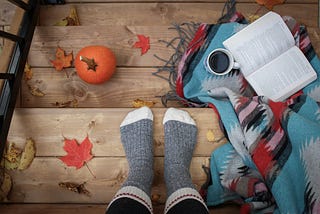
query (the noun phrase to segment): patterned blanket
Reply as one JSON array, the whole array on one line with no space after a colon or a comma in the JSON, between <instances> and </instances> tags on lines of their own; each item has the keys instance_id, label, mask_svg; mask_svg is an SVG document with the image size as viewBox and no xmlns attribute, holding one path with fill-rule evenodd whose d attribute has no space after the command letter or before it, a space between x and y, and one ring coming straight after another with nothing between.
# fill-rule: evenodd
<instances>
[{"instance_id":1,"label":"patterned blanket","mask_svg":"<svg viewBox=\"0 0 320 214\"><path fill-rule=\"evenodd\" d=\"M319 60L311 44L305 27L300 25L291 17L282 17L294 36L296 44L304 53L318 75L318 79L294 95L283 102L273 102L265 97L256 95L239 70L234 70L226 76L216 76L206 71L203 62L211 50L223 47L222 42L226 39L246 26L243 16L236 12L229 23L211 25L207 24L200 24L180 59L175 74L175 88L180 100L190 106L209 106L218 114L223 128L229 142L212 152L210 165L211 183L207 188L206 200L208 206L214 206L229 201L236 201L241 204L241 213L320 213L320 110L319 106L320 96L320 65Z\"/></svg>"}]
</instances>

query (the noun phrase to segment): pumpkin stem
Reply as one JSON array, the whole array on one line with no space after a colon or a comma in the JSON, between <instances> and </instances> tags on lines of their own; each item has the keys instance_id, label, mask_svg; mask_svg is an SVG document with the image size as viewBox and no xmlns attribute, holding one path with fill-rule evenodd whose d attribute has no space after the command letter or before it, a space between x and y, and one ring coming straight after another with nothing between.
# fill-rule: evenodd
<instances>
[{"instance_id":1,"label":"pumpkin stem","mask_svg":"<svg viewBox=\"0 0 320 214\"><path fill-rule=\"evenodd\" d=\"M88 67L87 70L92 69L90 70L96 71L96 67L99 65L94 61L94 58L90 59L86 57L82 56L80 56L80 60L86 63Z\"/></svg>"}]
</instances>

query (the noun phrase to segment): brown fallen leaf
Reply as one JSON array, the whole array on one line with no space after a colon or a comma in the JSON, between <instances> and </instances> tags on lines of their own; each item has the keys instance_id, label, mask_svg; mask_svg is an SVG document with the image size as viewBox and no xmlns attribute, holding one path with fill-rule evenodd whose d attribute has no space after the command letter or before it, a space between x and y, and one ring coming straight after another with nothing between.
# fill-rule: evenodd
<instances>
[{"instance_id":1,"label":"brown fallen leaf","mask_svg":"<svg viewBox=\"0 0 320 214\"><path fill-rule=\"evenodd\" d=\"M27 63L25 64L24 73L24 78L26 81L31 80L33 76L33 72L31 66Z\"/></svg>"},{"instance_id":2,"label":"brown fallen leaf","mask_svg":"<svg viewBox=\"0 0 320 214\"><path fill-rule=\"evenodd\" d=\"M11 190L12 186L12 180L9 174L4 171L5 170L0 168L0 202L4 202L8 201L7 197Z\"/></svg>"},{"instance_id":3,"label":"brown fallen leaf","mask_svg":"<svg viewBox=\"0 0 320 214\"><path fill-rule=\"evenodd\" d=\"M57 47L55 55L56 59L54 60L50 60L50 61L57 71L62 71L64 67L65 68L71 67L73 59L73 53L65 54L65 52L62 48L58 47Z\"/></svg>"},{"instance_id":4,"label":"brown fallen leaf","mask_svg":"<svg viewBox=\"0 0 320 214\"><path fill-rule=\"evenodd\" d=\"M41 97L45 96L45 93L41 91L38 87L30 84L27 84L29 91L33 96Z\"/></svg>"},{"instance_id":5,"label":"brown fallen leaf","mask_svg":"<svg viewBox=\"0 0 320 214\"><path fill-rule=\"evenodd\" d=\"M70 12L68 16L64 18L60 21L59 21L54 25L57 26L79 26L80 24L80 23L77 13L76 9L74 6L70 8Z\"/></svg>"},{"instance_id":6,"label":"brown fallen leaf","mask_svg":"<svg viewBox=\"0 0 320 214\"><path fill-rule=\"evenodd\" d=\"M256 0L257 3L261 5L264 5L267 9L271 10L274 8L272 7L279 4L283 4L285 0Z\"/></svg>"},{"instance_id":7,"label":"brown fallen leaf","mask_svg":"<svg viewBox=\"0 0 320 214\"><path fill-rule=\"evenodd\" d=\"M85 187L85 183L79 184L71 182L60 182L59 185L61 188L80 194L85 194L83 195L91 196L91 194Z\"/></svg>"},{"instance_id":8,"label":"brown fallen leaf","mask_svg":"<svg viewBox=\"0 0 320 214\"><path fill-rule=\"evenodd\" d=\"M78 107L78 100L76 99L71 100L62 102L56 101L55 103L51 103L54 107L61 108L73 107L74 108Z\"/></svg>"},{"instance_id":9,"label":"brown fallen leaf","mask_svg":"<svg viewBox=\"0 0 320 214\"><path fill-rule=\"evenodd\" d=\"M156 103L157 102L151 101L146 101L139 99L137 99L133 101L132 106L135 108L139 108L145 106L150 107L150 108L154 106Z\"/></svg>"}]
</instances>

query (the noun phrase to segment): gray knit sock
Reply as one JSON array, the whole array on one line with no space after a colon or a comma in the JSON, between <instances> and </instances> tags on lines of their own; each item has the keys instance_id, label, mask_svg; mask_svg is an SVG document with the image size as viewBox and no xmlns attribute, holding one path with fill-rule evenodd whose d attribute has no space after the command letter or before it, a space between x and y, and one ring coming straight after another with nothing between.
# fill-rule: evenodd
<instances>
[{"instance_id":1,"label":"gray knit sock","mask_svg":"<svg viewBox=\"0 0 320 214\"><path fill-rule=\"evenodd\" d=\"M129 171L127 180L124 182L123 187L128 186L133 186L138 188L142 190L150 197L151 193L151 188L153 177L153 116L151 110L147 107L143 107L129 113L124 120L120 126L121 138L122 143L125 150L126 155L129 165Z\"/></svg>"},{"instance_id":2,"label":"gray knit sock","mask_svg":"<svg viewBox=\"0 0 320 214\"><path fill-rule=\"evenodd\" d=\"M184 188L194 188L190 174L189 170L194 148L196 143L197 132L197 128L195 122L186 111L170 108L166 113L163 120L165 135L165 155L164 170L164 174L167 190L167 196L169 196L173 193L179 189Z\"/></svg>"}]
</instances>

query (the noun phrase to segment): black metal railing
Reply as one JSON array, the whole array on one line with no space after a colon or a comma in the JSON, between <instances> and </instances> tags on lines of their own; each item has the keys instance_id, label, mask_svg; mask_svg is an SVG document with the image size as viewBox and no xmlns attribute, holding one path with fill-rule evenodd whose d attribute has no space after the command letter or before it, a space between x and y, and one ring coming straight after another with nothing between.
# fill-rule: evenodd
<instances>
[{"instance_id":1,"label":"black metal railing","mask_svg":"<svg viewBox=\"0 0 320 214\"><path fill-rule=\"evenodd\" d=\"M14 42L14 46L10 61L8 66L7 71L0 71L0 77L3 81L3 85L0 96L0 161L3 154L11 122L12 117L16 103L18 93L20 89L21 82L23 75L24 69L29 51L36 24L38 20L40 11L40 4L61 4L65 2L62 0L31 0L27 3L21 0L7 0L11 3L24 10L24 12L17 35L6 32L0 30L0 37L10 40Z\"/></svg>"}]
</instances>

